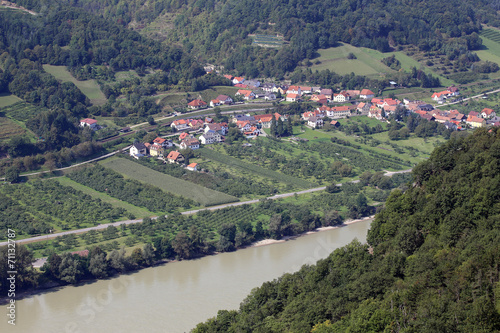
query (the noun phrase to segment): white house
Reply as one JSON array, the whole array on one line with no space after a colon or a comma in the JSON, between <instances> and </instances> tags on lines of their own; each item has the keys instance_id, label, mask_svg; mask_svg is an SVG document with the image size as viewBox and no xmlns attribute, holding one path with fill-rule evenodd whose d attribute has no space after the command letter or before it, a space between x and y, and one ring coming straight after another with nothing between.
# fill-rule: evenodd
<instances>
[{"instance_id":1,"label":"white house","mask_svg":"<svg viewBox=\"0 0 500 333\"><path fill-rule=\"evenodd\" d=\"M185 149L189 148L194 150L200 148L200 142L198 139L189 137L185 139L180 143L180 147L181 149Z\"/></svg>"},{"instance_id":2,"label":"white house","mask_svg":"<svg viewBox=\"0 0 500 333\"><path fill-rule=\"evenodd\" d=\"M89 118L85 118L85 119L80 120L80 126L83 127L89 127L93 130L97 129L98 126L97 121L97 120Z\"/></svg>"},{"instance_id":3,"label":"white house","mask_svg":"<svg viewBox=\"0 0 500 333\"><path fill-rule=\"evenodd\" d=\"M217 143L221 141L221 136L218 132L214 132L210 131L210 132L204 134L199 137L199 140L203 145Z\"/></svg>"},{"instance_id":4,"label":"white house","mask_svg":"<svg viewBox=\"0 0 500 333\"><path fill-rule=\"evenodd\" d=\"M362 89L359 95L360 98L363 99L370 99L374 97L374 93L371 90L367 89Z\"/></svg>"},{"instance_id":5,"label":"white house","mask_svg":"<svg viewBox=\"0 0 500 333\"><path fill-rule=\"evenodd\" d=\"M326 110L326 113L328 117L333 118L344 118L351 115L351 112L348 106L340 106L338 107L330 107L332 108Z\"/></svg>"},{"instance_id":6,"label":"white house","mask_svg":"<svg viewBox=\"0 0 500 333\"><path fill-rule=\"evenodd\" d=\"M315 116L311 116L313 117L309 117L308 122L308 126L313 127L311 128L322 127L323 125L323 119Z\"/></svg>"},{"instance_id":7,"label":"white house","mask_svg":"<svg viewBox=\"0 0 500 333\"><path fill-rule=\"evenodd\" d=\"M146 155L147 154L147 150L145 145L142 143L136 142L138 143L134 143L130 149L130 156L132 156L138 159L138 158Z\"/></svg>"}]
</instances>

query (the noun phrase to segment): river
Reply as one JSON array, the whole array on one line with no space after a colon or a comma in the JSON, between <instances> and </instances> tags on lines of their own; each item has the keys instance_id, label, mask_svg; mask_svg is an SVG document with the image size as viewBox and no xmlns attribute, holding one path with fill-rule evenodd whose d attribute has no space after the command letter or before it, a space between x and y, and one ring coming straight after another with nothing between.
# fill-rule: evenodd
<instances>
[{"instance_id":1,"label":"river","mask_svg":"<svg viewBox=\"0 0 500 333\"><path fill-rule=\"evenodd\" d=\"M0 324L0 332L91 332L95 333L130 332L189 332L196 324L216 315L218 309L237 309L241 301L255 288L288 272L296 272L303 264L312 264L325 257L336 248L346 245L354 239L364 242L371 220L366 220L339 228L303 236L281 243L239 250L235 252L209 256L195 260L176 262L141 270L131 274L78 286L69 286L48 291L16 302L16 323L15 327L7 323L6 308Z\"/></svg>"}]
</instances>

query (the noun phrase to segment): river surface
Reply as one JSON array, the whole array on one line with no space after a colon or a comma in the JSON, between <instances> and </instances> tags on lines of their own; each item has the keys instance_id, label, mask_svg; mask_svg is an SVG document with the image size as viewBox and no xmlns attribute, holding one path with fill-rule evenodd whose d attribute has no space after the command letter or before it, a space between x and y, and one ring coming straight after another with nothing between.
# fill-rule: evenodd
<instances>
[{"instance_id":1,"label":"river surface","mask_svg":"<svg viewBox=\"0 0 500 333\"><path fill-rule=\"evenodd\" d=\"M315 233L272 245L248 248L229 253L210 256L195 260L175 262L106 280L102 280L75 287L69 286L48 291L16 302L16 326L8 325L6 317L7 309L3 305L4 312L1 317L0 332L90 332L94 333L133 332L189 332L198 323L215 316L219 309L237 309L242 300L255 288L286 273L296 272L303 264L313 264L318 260L324 258L335 249L347 244L356 238L363 243L372 220L365 220L336 229Z\"/></svg>"}]
</instances>

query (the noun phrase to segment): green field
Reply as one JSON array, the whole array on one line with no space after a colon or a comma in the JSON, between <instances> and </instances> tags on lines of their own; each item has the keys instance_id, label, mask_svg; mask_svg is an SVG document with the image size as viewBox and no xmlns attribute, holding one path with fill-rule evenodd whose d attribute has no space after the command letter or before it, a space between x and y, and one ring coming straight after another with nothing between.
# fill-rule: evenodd
<instances>
[{"instance_id":1,"label":"green field","mask_svg":"<svg viewBox=\"0 0 500 333\"><path fill-rule=\"evenodd\" d=\"M391 52L383 53L376 50L361 47L357 47L341 42L341 46L325 49L318 50L320 57L316 59L321 63L310 67L312 71L317 70L323 70L328 69L342 75L353 73L357 75L366 75L373 76L388 73L394 73L397 72L381 63L381 59L394 55L400 62L403 69L408 71L413 67L424 70L427 74L431 74L440 78L442 85L450 85L456 82L439 75L427 67L402 52ZM353 53L357 59L347 59L348 53Z\"/></svg>"},{"instance_id":2,"label":"green field","mask_svg":"<svg viewBox=\"0 0 500 333\"><path fill-rule=\"evenodd\" d=\"M290 176L274 171L249 163L243 161L207 148L202 148L198 150L202 156L231 167L237 168L246 171L250 171L250 172L262 177L266 177L277 181L295 186L302 188L309 188L314 187L314 184L302 179Z\"/></svg>"},{"instance_id":3,"label":"green field","mask_svg":"<svg viewBox=\"0 0 500 333\"><path fill-rule=\"evenodd\" d=\"M255 45L267 47L281 47L283 44L283 37L279 37L275 35L254 34L256 35L250 35L253 39L253 43L251 44Z\"/></svg>"},{"instance_id":4,"label":"green field","mask_svg":"<svg viewBox=\"0 0 500 333\"><path fill-rule=\"evenodd\" d=\"M75 84L90 100L93 104L100 105L106 103L106 98L102 92L99 86L95 80L90 80L80 81L76 80L66 68L65 66L43 65L44 70L52 75L57 79L64 82L71 82Z\"/></svg>"},{"instance_id":5,"label":"green field","mask_svg":"<svg viewBox=\"0 0 500 333\"><path fill-rule=\"evenodd\" d=\"M151 169L129 160L122 158L118 158L110 161L104 161L102 165L112 169L128 178L134 179L157 187L165 191L191 199L205 206L211 206L226 203L238 201L238 198L191 183L159 172Z\"/></svg>"},{"instance_id":6,"label":"green field","mask_svg":"<svg viewBox=\"0 0 500 333\"><path fill-rule=\"evenodd\" d=\"M479 57L483 61L490 61L496 63L500 66L500 33L498 30L490 29L484 29L481 33L481 37L483 46L481 50L475 51ZM496 78L500 77L500 70L499 72L490 74L490 78Z\"/></svg>"},{"instance_id":7,"label":"green field","mask_svg":"<svg viewBox=\"0 0 500 333\"><path fill-rule=\"evenodd\" d=\"M102 201L110 204L114 207L123 208L128 212L132 214L137 218L150 217L155 216L155 213L151 212L144 208L135 206L123 201L110 196L105 193L99 192L91 188L84 185L78 183L66 177L59 177L55 178L61 185L65 186L69 186L84 193L89 195L95 199L99 199Z\"/></svg>"},{"instance_id":8,"label":"green field","mask_svg":"<svg viewBox=\"0 0 500 333\"><path fill-rule=\"evenodd\" d=\"M21 101L23 100L14 95L10 94L3 93L1 94L0 95L0 108L6 107Z\"/></svg>"}]
</instances>

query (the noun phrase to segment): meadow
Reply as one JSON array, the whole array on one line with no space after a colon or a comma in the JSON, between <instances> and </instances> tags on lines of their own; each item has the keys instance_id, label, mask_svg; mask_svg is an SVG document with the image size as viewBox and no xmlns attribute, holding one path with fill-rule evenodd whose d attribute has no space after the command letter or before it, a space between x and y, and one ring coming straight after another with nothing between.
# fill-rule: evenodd
<instances>
[{"instance_id":1,"label":"meadow","mask_svg":"<svg viewBox=\"0 0 500 333\"><path fill-rule=\"evenodd\" d=\"M63 66L43 65L44 70L52 75L57 79L64 82L71 82L75 84L90 100L92 104L99 105L104 104L107 100L96 81L92 79L90 80L79 81L75 79L67 69Z\"/></svg>"},{"instance_id":2,"label":"meadow","mask_svg":"<svg viewBox=\"0 0 500 333\"><path fill-rule=\"evenodd\" d=\"M0 117L0 141L8 140L9 139L15 136L21 136L28 132L27 131L27 130L18 124L17 124L12 120L6 117Z\"/></svg>"},{"instance_id":3,"label":"meadow","mask_svg":"<svg viewBox=\"0 0 500 333\"><path fill-rule=\"evenodd\" d=\"M23 100L14 95L5 93L1 93L3 94L0 94L0 108L6 107L21 101Z\"/></svg>"},{"instance_id":4,"label":"meadow","mask_svg":"<svg viewBox=\"0 0 500 333\"><path fill-rule=\"evenodd\" d=\"M103 161L101 164L121 174L125 177L137 180L141 182L153 185L165 191L191 199L205 206L211 206L238 201L238 198L216 191L167 175L121 157L116 159Z\"/></svg>"},{"instance_id":5,"label":"meadow","mask_svg":"<svg viewBox=\"0 0 500 333\"><path fill-rule=\"evenodd\" d=\"M25 122L37 114L49 110L43 107L34 105L21 100L6 107L1 108L0 111L8 117L14 119L18 121Z\"/></svg>"}]
</instances>

